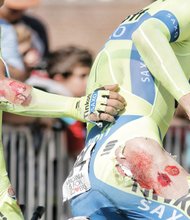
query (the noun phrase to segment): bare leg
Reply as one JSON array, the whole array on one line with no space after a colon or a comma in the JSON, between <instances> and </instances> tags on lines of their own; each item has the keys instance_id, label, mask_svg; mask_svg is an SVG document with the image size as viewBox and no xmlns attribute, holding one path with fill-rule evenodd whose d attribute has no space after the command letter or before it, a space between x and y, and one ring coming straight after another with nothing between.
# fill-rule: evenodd
<instances>
[{"instance_id":1,"label":"bare leg","mask_svg":"<svg viewBox=\"0 0 190 220\"><path fill-rule=\"evenodd\" d=\"M189 188L187 179L188 173L155 141L153 139L145 138L134 138L134 139L127 141L121 153L119 149L116 152L116 157L118 162L125 168L129 171L134 179L138 182L141 187L149 190L153 190L157 194L165 198L172 199L176 199L188 193Z\"/></svg>"}]
</instances>

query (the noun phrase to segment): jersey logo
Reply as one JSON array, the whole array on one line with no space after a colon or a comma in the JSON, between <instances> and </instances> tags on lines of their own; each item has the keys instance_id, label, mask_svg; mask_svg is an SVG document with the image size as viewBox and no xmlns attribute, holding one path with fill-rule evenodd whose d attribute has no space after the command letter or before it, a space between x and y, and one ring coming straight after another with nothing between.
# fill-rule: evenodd
<instances>
[{"instance_id":1,"label":"jersey logo","mask_svg":"<svg viewBox=\"0 0 190 220\"><path fill-rule=\"evenodd\" d=\"M155 87L154 78L146 66L140 55L137 50L135 46L133 45L131 53L130 66L131 83L132 93L139 97L140 97L148 102L152 105L154 104L155 96L156 92Z\"/></svg>"},{"instance_id":2,"label":"jersey logo","mask_svg":"<svg viewBox=\"0 0 190 220\"><path fill-rule=\"evenodd\" d=\"M110 40L124 40L126 39L131 40L132 35L135 30L147 19L151 17L152 16L148 13L146 13L142 15L141 16L137 21L130 23L122 23L114 32L110 37ZM136 15L133 19L137 18Z\"/></svg>"},{"instance_id":3,"label":"jersey logo","mask_svg":"<svg viewBox=\"0 0 190 220\"><path fill-rule=\"evenodd\" d=\"M164 10L160 11L153 16L153 17L158 19L164 23L167 27L170 32L170 42L173 42L177 40L179 36L180 32L179 28L179 24L177 18L176 19L175 15L168 11Z\"/></svg>"}]
</instances>

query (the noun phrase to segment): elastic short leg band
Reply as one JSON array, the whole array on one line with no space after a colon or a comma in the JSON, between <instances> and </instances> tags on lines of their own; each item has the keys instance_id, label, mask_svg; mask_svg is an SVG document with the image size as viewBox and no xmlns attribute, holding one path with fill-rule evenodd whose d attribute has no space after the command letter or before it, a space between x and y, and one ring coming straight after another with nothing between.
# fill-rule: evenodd
<instances>
[{"instance_id":1,"label":"elastic short leg band","mask_svg":"<svg viewBox=\"0 0 190 220\"><path fill-rule=\"evenodd\" d=\"M80 216L76 217L70 218L67 220L90 220L90 218L83 216Z\"/></svg>"}]
</instances>

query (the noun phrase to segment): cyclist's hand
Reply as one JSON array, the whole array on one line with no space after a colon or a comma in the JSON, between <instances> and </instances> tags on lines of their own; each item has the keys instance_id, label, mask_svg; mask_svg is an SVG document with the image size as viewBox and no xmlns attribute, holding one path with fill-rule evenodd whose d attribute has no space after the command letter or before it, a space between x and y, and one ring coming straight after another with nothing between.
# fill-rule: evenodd
<instances>
[{"instance_id":1,"label":"cyclist's hand","mask_svg":"<svg viewBox=\"0 0 190 220\"><path fill-rule=\"evenodd\" d=\"M118 85L108 85L94 91L94 92L86 96L82 97L79 106L80 112L84 112L84 119L87 121L96 122L101 121L114 122L115 118L114 117L118 115L118 113L124 109L126 105L125 99L117 92L118 88L119 88Z\"/></svg>"}]
</instances>

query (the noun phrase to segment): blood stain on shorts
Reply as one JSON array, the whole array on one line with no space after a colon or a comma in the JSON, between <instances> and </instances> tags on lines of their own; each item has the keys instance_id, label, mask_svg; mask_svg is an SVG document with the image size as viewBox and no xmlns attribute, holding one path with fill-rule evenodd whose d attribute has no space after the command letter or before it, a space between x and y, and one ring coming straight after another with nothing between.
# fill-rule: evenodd
<instances>
[{"instance_id":1,"label":"blood stain on shorts","mask_svg":"<svg viewBox=\"0 0 190 220\"><path fill-rule=\"evenodd\" d=\"M176 166L167 166L166 165L165 170L168 174L172 176L176 176L179 175L180 171L179 170Z\"/></svg>"},{"instance_id":2,"label":"blood stain on shorts","mask_svg":"<svg viewBox=\"0 0 190 220\"><path fill-rule=\"evenodd\" d=\"M171 180L167 174L162 173L158 173L157 179L158 181L161 185L162 186L164 187L169 186L172 181Z\"/></svg>"}]
</instances>

